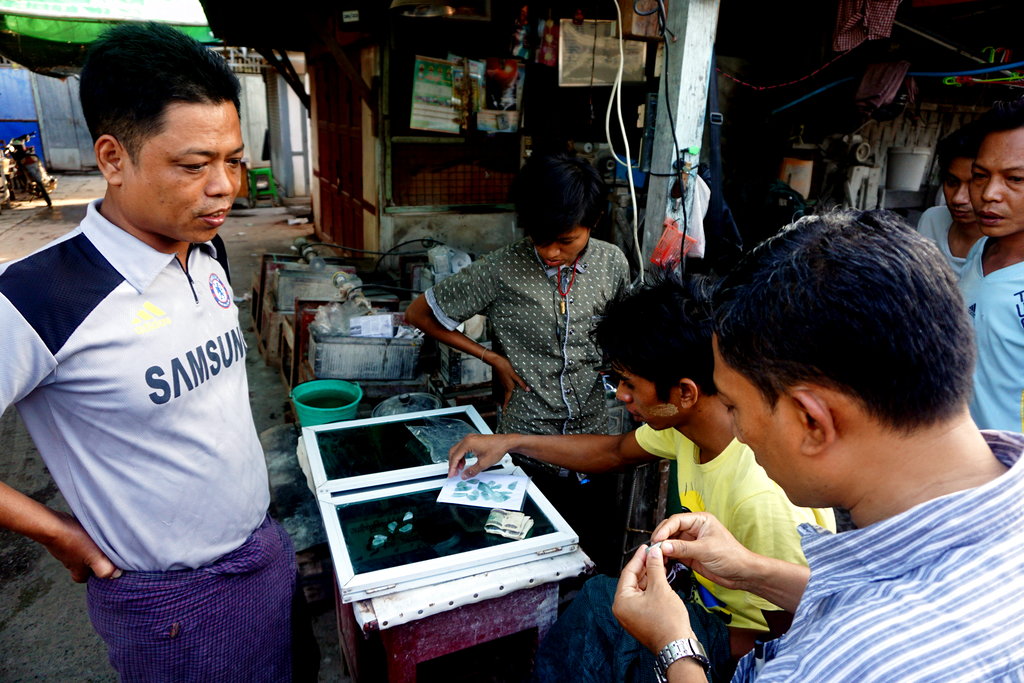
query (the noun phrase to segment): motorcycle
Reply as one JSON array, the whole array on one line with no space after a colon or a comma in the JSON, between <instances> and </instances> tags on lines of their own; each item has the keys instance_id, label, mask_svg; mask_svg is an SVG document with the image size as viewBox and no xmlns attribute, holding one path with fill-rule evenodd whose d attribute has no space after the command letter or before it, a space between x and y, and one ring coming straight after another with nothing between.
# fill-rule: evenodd
<instances>
[{"instance_id":1,"label":"motorcycle","mask_svg":"<svg viewBox=\"0 0 1024 683\"><path fill-rule=\"evenodd\" d=\"M49 194L56 189L57 180L49 174L41 160L35 152L35 148L27 143L38 134L34 131L12 139L4 146L5 168L8 161L14 162L9 174L4 168L11 200L15 198L15 191L23 192L44 199L48 207L53 205Z\"/></svg>"}]
</instances>

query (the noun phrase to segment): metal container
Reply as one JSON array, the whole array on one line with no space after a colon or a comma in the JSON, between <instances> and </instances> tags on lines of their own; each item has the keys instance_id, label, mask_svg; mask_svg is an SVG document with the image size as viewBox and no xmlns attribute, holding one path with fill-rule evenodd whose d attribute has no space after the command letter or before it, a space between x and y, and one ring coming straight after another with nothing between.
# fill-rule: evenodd
<instances>
[{"instance_id":1,"label":"metal container","mask_svg":"<svg viewBox=\"0 0 1024 683\"><path fill-rule=\"evenodd\" d=\"M371 416L376 417L422 411L431 410L441 408L441 399L433 394L421 392L411 392L397 395L384 400L375 406Z\"/></svg>"}]
</instances>

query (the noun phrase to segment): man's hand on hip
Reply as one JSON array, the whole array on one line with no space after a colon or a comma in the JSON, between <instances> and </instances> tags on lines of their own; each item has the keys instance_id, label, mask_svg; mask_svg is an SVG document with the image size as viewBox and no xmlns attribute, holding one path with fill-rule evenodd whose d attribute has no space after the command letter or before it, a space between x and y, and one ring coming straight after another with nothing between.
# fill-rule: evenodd
<instances>
[{"instance_id":1,"label":"man's hand on hip","mask_svg":"<svg viewBox=\"0 0 1024 683\"><path fill-rule=\"evenodd\" d=\"M83 583L92 575L101 578L118 578L123 573L105 555L87 533L80 523L71 515L61 512L55 512L63 531L48 543L44 543L44 547L68 569L75 582Z\"/></svg>"}]
</instances>

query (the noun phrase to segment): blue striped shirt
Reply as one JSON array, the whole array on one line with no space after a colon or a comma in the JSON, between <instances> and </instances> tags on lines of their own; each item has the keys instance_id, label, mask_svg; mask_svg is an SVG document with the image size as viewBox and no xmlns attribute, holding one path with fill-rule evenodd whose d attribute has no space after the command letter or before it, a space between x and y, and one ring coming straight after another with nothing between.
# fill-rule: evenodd
<instances>
[{"instance_id":1,"label":"blue striped shirt","mask_svg":"<svg viewBox=\"0 0 1024 683\"><path fill-rule=\"evenodd\" d=\"M768 644L760 672L750 653L741 661L733 682L812 681L901 681L1024 681L1024 501L1024 434L984 431L984 435L996 458L1012 469L987 484L922 503L901 514L861 529L835 535L805 524L799 531L812 574L787 635Z\"/></svg>"}]
</instances>

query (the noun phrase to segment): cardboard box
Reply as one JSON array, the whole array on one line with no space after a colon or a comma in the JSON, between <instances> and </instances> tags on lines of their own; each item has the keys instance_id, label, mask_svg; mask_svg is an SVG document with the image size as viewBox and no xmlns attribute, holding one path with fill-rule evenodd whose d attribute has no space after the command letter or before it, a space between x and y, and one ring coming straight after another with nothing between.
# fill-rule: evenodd
<instances>
[{"instance_id":1,"label":"cardboard box","mask_svg":"<svg viewBox=\"0 0 1024 683\"><path fill-rule=\"evenodd\" d=\"M623 6L622 17L622 36L631 39L656 41L661 39L658 15L657 11L651 14L640 15L635 12L631 2ZM643 12L650 12L658 8L657 0L639 0L636 4L636 9ZM667 13L667 1L665 5Z\"/></svg>"},{"instance_id":2,"label":"cardboard box","mask_svg":"<svg viewBox=\"0 0 1024 683\"><path fill-rule=\"evenodd\" d=\"M490 382L492 378L492 367L477 357L440 343L438 347L440 352L439 367L440 376L445 383L450 386L473 385ZM480 342L482 346L490 350L492 342Z\"/></svg>"}]
</instances>

